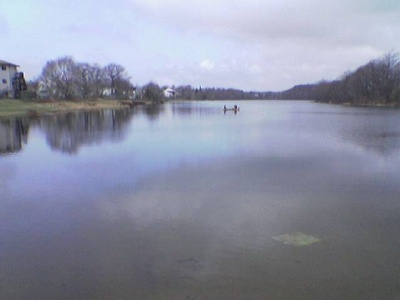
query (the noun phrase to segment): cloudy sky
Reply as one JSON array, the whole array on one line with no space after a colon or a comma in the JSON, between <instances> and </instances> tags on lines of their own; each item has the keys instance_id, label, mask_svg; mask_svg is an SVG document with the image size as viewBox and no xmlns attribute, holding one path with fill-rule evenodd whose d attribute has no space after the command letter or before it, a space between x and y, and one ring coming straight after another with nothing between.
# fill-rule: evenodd
<instances>
[{"instance_id":1,"label":"cloudy sky","mask_svg":"<svg viewBox=\"0 0 400 300\"><path fill-rule=\"evenodd\" d=\"M102 64L115 63L123 65L131 77L132 83L142 85L152 80L162 85L176 85L189 84L196 86L234 87L246 90L275 91L286 89L298 84L336 79L344 73L383 55L391 51L400 52L400 0L394 0L167 0L0 0L0 59L18 64L29 80L39 76L45 62L67 55L73 56L76 61Z\"/></svg>"}]
</instances>

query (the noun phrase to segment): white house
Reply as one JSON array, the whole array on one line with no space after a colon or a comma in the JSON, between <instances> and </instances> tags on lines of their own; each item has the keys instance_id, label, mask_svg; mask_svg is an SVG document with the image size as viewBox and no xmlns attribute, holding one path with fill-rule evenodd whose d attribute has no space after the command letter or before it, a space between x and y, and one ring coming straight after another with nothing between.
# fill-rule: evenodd
<instances>
[{"instance_id":1,"label":"white house","mask_svg":"<svg viewBox=\"0 0 400 300\"><path fill-rule=\"evenodd\" d=\"M18 65L13 64L6 61L0 60L0 96L12 97L13 95L13 79L14 79L17 72Z\"/></svg>"},{"instance_id":2,"label":"white house","mask_svg":"<svg viewBox=\"0 0 400 300\"><path fill-rule=\"evenodd\" d=\"M167 87L169 88L164 89L163 92L165 98L172 98L176 96L176 91L171 88Z\"/></svg>"}]
</instances>

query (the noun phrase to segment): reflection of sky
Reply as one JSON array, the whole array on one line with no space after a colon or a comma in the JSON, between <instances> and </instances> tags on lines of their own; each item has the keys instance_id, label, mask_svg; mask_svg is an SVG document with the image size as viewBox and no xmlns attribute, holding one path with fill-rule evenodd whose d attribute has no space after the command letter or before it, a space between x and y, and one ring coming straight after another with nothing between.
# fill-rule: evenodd
<instances>
[{"instance_id":1,"label":"reflection of sky","mask_svg":"<svg viewBox=\"0 0 400 300\"><path fill-rule=\"evenodd\" d=\"M124 141L103 141L99 144L82 146L78 154L72 157L52 152L44 141L39 129L31 130L28 143L23 152L18 155L3 158L17 170L13 190L19 193L27 186L32 190L49 191L54 188L69 194L71 185L75 191L94 192L100 188L127 188L144 176L184 165L197 165L208 164L215 160L233 159L237 161L245 157L318 157L325 155L333 157L347 151L346 160L358 160L373 156L368 165L371 168L393 168L393 162L398 162L399 142L397 127L399 111L369 110L307 103L285 102L238 102L242 110L237 114L229 113L223 114L221 109L225 102L187 102L180 104L167 104L165 109L155 118L151 119L139 114L133 116Z\"/></svg>"},{"instance_id":2,"label":"reflection of sky","mask_svg":"<svg viewBox=\"0 0 400 300\"><path fill-rule=\"evenodd\" d=\"M18 292L43 298L50 293L72 296L66 298L96 298L90 291L98 291L98 287L128 297L146 287L149 294L158 288L165 299L163 283L166 278L175 291L189 282L208 291L223 286L243 290L251 280L257 290L265 288L266 279L289 282L301 291L305 283L316 283L312 288L337 293L336 285L331 286L331 279L343 282L343 270L355 270L346 275L346 283L358 292L372 283L359 278L374 278L374 285L380 287L388 281L387 273L399 271L393 261L399 259L398 243L393 239L399 229L399 148L393 147L390 152L381 152L364 146L362 136L379 136L397 127L397 111L381 111L371 114L349 114L366 110L299 102L238 102L242 110L237 114L223 114L221 102L182 103L183 110L169 103L158 116L133 115L123 140L105 139L93 144L83 143L75 156L51 150L40 127L30 128L27 145L17 154L0 157L0 239L5 242L0 245L0 253L5 259L0 267L6 270L3 290L11 291L10 282L19 287ZM300 231L320 237L324 241L314 247L296 250L277 243L272 236ZM205 297L211 299L233 299L225 293L225 297ZM388 137L396 145L396 134ZM323 285L329 277L329 288ZM147 299L139 294L135 299Z\"/></svg>"},{"instance_id":3,"label":"reflection of sky","mask_svg":"<svg viewBox=\"0 0 400 300\"><path fill-rule=\"evenodd\" d=\"M212 231L214 242L221 246L219 240L225 238L244 247L260 243L268 243L268 237L278 230L299 230L297 226L319 230L336 230L340 225L331 210L344 216L344 222L353 222L362 218L362 212L349 216L347 210L351 211L360 202L367 206L379 200L382 211L392 205L399 177L399 149L394 149L390 154L368 149L356 139L363 130L368 130L363 125L371 116L341 112L355 109L307 103L285 102L263 102L240 103L241 109L239 115L207 114L192 114L190 118L166 113L154 122L149 122L144 118L136 118L131 124L131 132L123 146L125 154L132 151L132 173L137 175L139 184L138 188L101 195L98 205L106 220L116 220L122 217L127 218L136 226L156 230L171 223L199 227L195 229ZM221 105L217 103L204 103L217 111ZM316 229L309 224L318 224ZM385 116L378 114L378 119ZM111 194L113 200L108 199Z\"/></svg>"}]
</instances>

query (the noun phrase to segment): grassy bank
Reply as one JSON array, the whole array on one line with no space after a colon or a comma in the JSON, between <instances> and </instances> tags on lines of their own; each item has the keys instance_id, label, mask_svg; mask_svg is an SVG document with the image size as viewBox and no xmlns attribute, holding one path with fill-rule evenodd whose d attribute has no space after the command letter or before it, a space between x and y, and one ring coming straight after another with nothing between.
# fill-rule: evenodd
<instances>
[{"instance_id":1,"label":"grassy bank","mask_svg":"<svg viewBox=\"0 0 400 300\"><path fill-rule=\"evenodd\" d=\"M100 99L88 101L56 101L40 102L10 99L0 99L0 117L20 116L31 115L37 115L72 111L104 109L120 109L126 107L125 101Z\"/></svg>"}]
</instances>

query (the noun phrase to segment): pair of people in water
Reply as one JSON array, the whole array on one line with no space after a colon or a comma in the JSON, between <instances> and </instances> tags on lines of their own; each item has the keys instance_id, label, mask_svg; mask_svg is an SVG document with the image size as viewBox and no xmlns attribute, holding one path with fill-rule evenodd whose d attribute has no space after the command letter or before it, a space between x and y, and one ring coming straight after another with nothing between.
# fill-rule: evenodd
<instances>
[{"instance_id":1,"label":"pair of people in water","mask_svg":"<svg viewBox=\"0 0 400 300\"><path fill-rule=\"evenodd\" d=\"M233 108L233 110L237 110L238 108L239 107L235 104ZM224 110L228 110L225 104L224 106Z\"/></svg>"}]
</instances>

